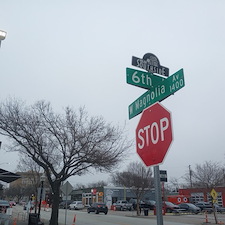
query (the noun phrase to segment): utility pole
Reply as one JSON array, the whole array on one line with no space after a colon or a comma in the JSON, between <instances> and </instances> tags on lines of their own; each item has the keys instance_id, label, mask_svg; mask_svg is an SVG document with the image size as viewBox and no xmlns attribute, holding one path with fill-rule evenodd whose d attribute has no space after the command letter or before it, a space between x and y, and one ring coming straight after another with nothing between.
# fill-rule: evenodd
<instances>
[{"instance_id":1,"label":"utility pole","mask_svg":"<svg viewBox=\"0 0 225 225\"><path fill-rule=\"evenodd\" d=\"M193 185L192 182L192 174L191 165L189 165L189 173L190 179L190 183L191 189Z\"/></svg>"}]
</instances>

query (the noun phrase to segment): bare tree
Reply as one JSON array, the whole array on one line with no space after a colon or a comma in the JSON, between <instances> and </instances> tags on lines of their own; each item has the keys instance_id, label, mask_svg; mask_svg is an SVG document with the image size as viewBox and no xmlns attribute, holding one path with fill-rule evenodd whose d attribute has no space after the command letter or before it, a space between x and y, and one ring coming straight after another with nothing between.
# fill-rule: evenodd
<instances>
[{"instance_id":1,"label":"bare tree","mask_svg":"<svg viewBox=\"0 0 225 225\"><path fill-rule=\"evenodd\" d=\"M171 191L169 192L178 192L178 191L180 187L180 183L178 178L173 177L169 179L171 180L166 184L166 188L169 190Z\"/></svg>"},{"instance_id":2,"label":"bare tree","mask_svg":"<svg viewBox=\"0 0 225 225\"><path fill-rule=\"evenodd\" d=\"M10 141L12 150L22 152L34 160L44 170L53 193L52 212L50 221L50 225L58 225L58 213L60 197L60 187L63 181L72 176L76 175L80 176L88 172L90 168L100 171L109 171L116 167L115 165L124 159L124 152L130 147L130 143L126 139L124 135L124 130L118 127L113 126L105 122L102 117L90 117L82 107L76 112L68 106L65 110L65 115L55 113L51 107L50 103L43 101L37 101L34 105L28 106L24 103L15 99L10 99L0 104L0 134L7 136Z\"/></svg>"},{"instance_id":3,"label":"bare tree","mask_svg":"<svg viewBox=\"0 0 225 225\"><path fill-rule=\"evenodd\" d=\"M147 168L140 162L133 162L128 165L127 169L123 172L118 172L113 175L112 176L112 182L117 185L122 185L126 187L131 188L135 194L137 199L137 215L140 215L140 211L139 204L142 197L146 190L152 187L153 187L153 183L152 172L151 168Z\"/></svg>"},{"instance_id":4,"label":"bare tree","mask_svg":"<svg viewBox=\"0 0 225 225\"><path fill-rule=\"evenodd\" d=\"M20 200L25 196L31 196L35 193L35 189L33 185L27 185L25 186L21 184L14 186L10 186L9 188L5 189L5 194L9 199L13 199L17 201L15 202L19 202L19 200Z\"/></svg>"},{"instance_id":5,"label":"bare tree","mask_svg":"<svg viewBox=\"0 0 225 225\"><path fill-rule=\"evenodd\" d=\"M224 184L224 168L220 163L216 162L208 161L206 161L202 164L196 164L195 169L191 171L191 182L193 187L204 188L211 189L220 186ZM190 173L187 173L185 177L185 179L189 184L190 182Z\"/></svg>"},{"instance_id":6,"label":"bare tree","mask_svg":"<svg viewBox=\"0 0 225 225\"><path fill-rule=\"evenodd\" d=\"M78 183L72 187L77 190L78 189L83 189L87 188L86 184Z\"/></svg>"},{"instance_id":7,"label":"bare tree","mask_svg":"<svg viewBox=\"0 0 225 225\"><path fill-rule=\"evenodd\" d=\"M107 186L107 182L103 180L102 181L92 182L93 183L83 184L79 183L75 185L75 189L82 189L89 188L100 187Z\"/></svg>"},{"instance_id":8,"label":"bare tree","mask_svg":"<svg viewBox=\"0 0 225 225\"><path fill-rule=\"evenodd\" d=\"M28 174L29 172L29 176L27 177L25 177L31 181L28 183L32 183L36 190L40 185L40 178L43 173L43 169L27 155L23 153L19 155L21 156L20 157L19 162L17 166L18 173L19 172L26 173Z\"/></svg>"},{"instance_id":9,"label":"bare tree","mask_svg":"<svg viewBox=\"0 0 225 225\"><path fill-rule=\"evenodd\" d=\"M93 182L88 184L87 183L87 187L91 188L94 187L100 187L107 186L107 182L102 180L102 181Z\"/></svg>"},{"instance_id":10,"label":"bare tree","mask_svg":"<svg viewBox=\"0 0 225 225\"><path fill-rule=\"evenodd\" d=\"M210 192L213 188L220 186L224 184L224 167L223 167L217 162L207 161L202 164L203 165L198 164L196 165L194 173L192 170L193 186L203 188L205 188L205 190ZM214 216L216 225L218 222L217 215L214 207L213 205L214 211Z\"/></svg>"},{"instance_id":11,"label":"bare tree","mask_svg":"<svg viewBox=\"0 0 225 225\"><path fill-rule=\"evenodd\" d=\"M23 153L21 153L20 156L19 164L17 166L18 172L22 177L23 180L23 176L27 176L25 177L28 181L29 180L28 184L32 184L32 186L30 185L28 186L32 191L33 189L32 194L34 194L35 198L35 212L37 211L38 199L37 200L38 193L38 189L40 186L40 180L41 174L42 176L44 172L42 168L34 161L27 155ZM44 187L49 189L49 185L48 182L44 182ZM21 187L21 189L24 189L24 183ZM27 196L29 192L28 192L23 193Z\"/></svg>"}]
</instances>

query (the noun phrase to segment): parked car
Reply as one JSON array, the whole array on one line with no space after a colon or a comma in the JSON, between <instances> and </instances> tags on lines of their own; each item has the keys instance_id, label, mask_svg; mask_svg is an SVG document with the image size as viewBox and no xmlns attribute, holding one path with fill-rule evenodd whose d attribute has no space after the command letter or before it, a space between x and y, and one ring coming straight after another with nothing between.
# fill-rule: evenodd
<instances>
[{"instance_id":1,"label":"parked car","mask_svg":"<svg viewBox=\"0 0 225 225\"><path fill-rule=\"evenodd\" d=\"M208 213L212 213L213 211L212 205L208 202L197 202L199 203L194 204L202 210L200 211L207 211Z\"/></svg>"},{"instance_id":2,"label":"parked car","mask_svg":"<svg viewBox=\"0 0 225 225\"><path fill-rule=\"evenodd\" d=\"M178 205L176 205L171 202L166 201L164 202L163 203L165 210L165 212L170 213L177 211L179 211L179 209L180 209Z\"/></svg>"},{"instance_id":3,"label":"parked car","mask_svg":"<svg viewBox=\"0 0 225 225\"><path fill-rule=\"evenodd\" d=\"M69 206L73 201L74 200L69 200L65 201L66 200L62 201L59 205L59 208L62 209L66 209L66 205L67 207L68 209L69 207ZM67 203L68 204L66 204L66 203Z\"/></svg>"},{"instance_id":4,"label":"parked car","mask_svg":"<svg viewBox=\"0 0 225 225\"><path fill-rule=\"evenodd\" d=\"M225 207L222 207L217 204L214 204L214 206L217 212L222 213L224 213L225 211Z\"/></svg>"},{"instance_id":5,"label":"parked car","mask_svg":"<svg viewBox=\"0 0 225 225\"><path fill-rule=\"evenodd\" d=\"M87 210L88 213L92 212L96 212L94 213L99 214L101 212L105 214L105 216L108 212L108 208L105 203L100 203L96 202L98 203L92 203L91 206L88 207Z\"/></svg>"},{"instance_id":6,"label":"parked car","mask_svg":"<svg viewBox=\"0 0 225 225\"><path fill-rule=\"evenodd\" d=\"M10 205L8 201L4 200L0 200L0 212L6 212L6 209L10 207Z\"/></svg>"},{"instance_id":7,"label":"parked car","mask_svg":"<svg viewBox=\"0 0 225 225\"><path fill-rule=\"evenodd\" d=\"M193 204L191 203L182 203L178 205L181 210L182 208L185 212L189 212L192 213L197 214L201 212L201 209Z\"/></svg>"},{"instance_id":8,"label":"parked car","mask_svg":"<svg viewBox=\"0 0 225 225\"><path fill-rule=\"evenodd\" d=\"M147 208L151 210L155 210L154 209L156 205L156 201L152 200L145 200L143 203L143 208Z\"/></svg>"},{"instance_id":9,"label":"parked car","mask_svg":"<svg viewBox=\"0 0 225 225\"><path fill-rule=\"evenodd\" d=\"M84 206L82 202L83 201L73 201L69 206L70 211L72 209L73 209L77 210L85 208L84 207Z\"/></svg>"},{"instance_id":10,"label":"parked car","mask_svg":"<svg viewBox=\"0 0 225 225\"><path fill-rule=\"evenodd\" d=\"M133 207L132 203L127 202L129 201L123 200L119 200L115 203L114 204L117 210L127 210L131 211Z\"/></svg>"}]
</instances>

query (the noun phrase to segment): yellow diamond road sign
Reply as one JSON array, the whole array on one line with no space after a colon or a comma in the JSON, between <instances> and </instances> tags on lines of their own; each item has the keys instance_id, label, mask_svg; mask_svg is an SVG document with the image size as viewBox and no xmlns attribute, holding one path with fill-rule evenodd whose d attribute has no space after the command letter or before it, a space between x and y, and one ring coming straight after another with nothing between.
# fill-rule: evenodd
<instances>
[{"instance_id":1,"label":"yellow diamond road sign","mask_svg":"<svg viewBox=\"0 0 225 225\"><path fill-rule=\"evenodd\" d=\"M216 189L212 189L210 193L211 197L212 195L213 200L216 200L218 195L216 191L214 190Z\"/></svg>"}]
</instances>

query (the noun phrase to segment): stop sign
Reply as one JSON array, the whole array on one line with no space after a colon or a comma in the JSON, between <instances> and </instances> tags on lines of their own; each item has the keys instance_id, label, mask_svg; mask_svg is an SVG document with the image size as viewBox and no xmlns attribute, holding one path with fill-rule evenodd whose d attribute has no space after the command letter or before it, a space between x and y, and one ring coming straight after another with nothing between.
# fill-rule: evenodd
<instances>
[{"instance_id":1,"label":"stop sign","mask_svg":"<svg viewBox=\"0 0 225 225\"><path fill-rule=\"evenodd\" d=\"M144 110L141 117L136 129L136 146L137 152L145 164L146 166L150 166L155 165L162 163L173 138L172 135L172 130L171 117L170 112L166 109L158 102Z\"/></svg>"}]
</instances>

